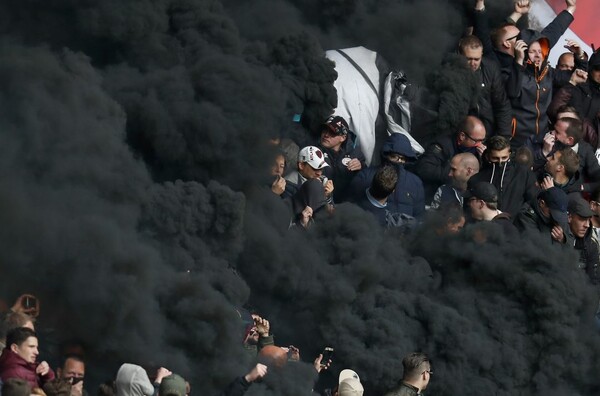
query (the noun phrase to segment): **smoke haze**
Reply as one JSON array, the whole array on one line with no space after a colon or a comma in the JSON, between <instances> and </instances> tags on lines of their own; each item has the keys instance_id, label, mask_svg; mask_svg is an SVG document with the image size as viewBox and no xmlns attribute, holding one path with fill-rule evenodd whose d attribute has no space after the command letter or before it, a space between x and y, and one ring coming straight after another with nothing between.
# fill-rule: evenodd
<instances>
[{"instance_id":1,"label":"smoke haze","mask_svg":"<svg viewBox=\"0 0 600 396\"><path fill-rule=\"evenodd\" d=\"M307 143L313 130L337 105L334 64L322 56L325 49L362 45L383 55L391 67L405 70L412 81L450 92L440 111L440 127L449 129L473 86L443 81L462 75L452 60L439 67L447 53L453 50L469 19L462 2L438 0L412 1L235 1L231 0L89 1L60 0L47 3L24 1L0 4L0 198L2 295L9 301L27 290L43 301L39 327L54 327L61 338L78 337L88 349L92 377L108 379L123 361L170 368L188 378L197 394L211 394L248 369L249 362L239 346L243 332L234 307L248 304L271 321L277 344L300 346L304 361L311 361L327 344L336 347L333 373L348 367L358 371L369 395L381 394L400 380L402 356L417 349L432 355L434 373L429 392L439 395L584 395L597 393L600 349L592 318L599 297L576 267L575 255L537 240L515 244L490 229L474 227L459 237L441 237L426 229L414 237L382 232L367 214L348 204L339 205L335 217L323 217L310 232L287 231L287 207L262 186L268 150L260 143L279 133ZM308 364L289 365L249 389L252 395L297 395L307 391L316 377ZM510 9L509 0L489 5L496 21ZM489 235L486 242L474 242L477 231ZM302 113L301 124L291 122L293 115Z\"/></svg>"}]
</instances>

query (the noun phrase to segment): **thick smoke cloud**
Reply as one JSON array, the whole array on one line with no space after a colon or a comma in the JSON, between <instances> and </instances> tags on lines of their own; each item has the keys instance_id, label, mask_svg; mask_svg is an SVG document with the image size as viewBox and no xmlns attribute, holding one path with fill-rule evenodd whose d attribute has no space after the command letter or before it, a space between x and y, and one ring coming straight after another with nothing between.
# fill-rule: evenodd
<instances>
[{"instance_id":1,"label":"thick smoke cloud","mask_svg":"<svg viewBox=\"0 0 600 396\"><path fill-rule=\"evenodd\" d=\"M240 347L241 327L232 307L250 304L272 322L278 345L300 345L304 361L310 361L327 343L336 349L333 371L350 366L360 373L369 394L379 394L394 385L401 375L401 356L416 349L430 353L434 361L433 394L559 395L596 394L600 385L596 376L600 347L591 319L598 298L576 267L574 256L537 240L516 244L489 230L472 229L457 238L441 237L428 228L414 237L382 232L366 214L349 205L339 205L335 217L321 219L310 232L288 231L287 207L259 185L267 156L261 142L280 132L304 142L336 105L334 64L322 57L323 49L362 45L380 52L393 68L404 69L412 80L449 93L440 101L441 127L450 129L473 85L449 82L464 75L455 60L440 66L468 21L464 6L450 1L260 1L252 2L192 0L78 2L65 0L42 4L33 1L5 2L0 5L0 136L0 205L3 296L9 299L26 290L38 294L43 302L39 326L54 326L61 338L78 337L86 345L97 380L110 377L122 361L166 366L187 377L198 392L209 394L249 368ZM297 395L310 387L315 376L309 365L297 364L273 373L249 392L258 395ZM497 20L506 13L508 1L489 5ZM300 124L291 122L294 113L304 115ZM482 232L489 236L486 242L473 241Z\"/></svg>"}]
</instances>

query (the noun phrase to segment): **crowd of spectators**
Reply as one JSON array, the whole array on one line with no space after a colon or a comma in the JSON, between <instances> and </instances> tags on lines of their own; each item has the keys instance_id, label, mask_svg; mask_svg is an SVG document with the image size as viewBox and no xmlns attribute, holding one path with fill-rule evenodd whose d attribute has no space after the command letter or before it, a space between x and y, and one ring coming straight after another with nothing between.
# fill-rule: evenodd
<instances>
[{"instance_id":1,"label":"crowd of spectators","mask_svg":"<svg viewBox=\"0 0 600 396\"><path fill-rule=\"evenodd\" d=\"M566 40L562 45L565 49L555 68L549 64L549 54L574 19L576 0L566 0L566 9L541 31L517 28L516 21L530 10L529 0L516 0L513 12L501 26L490 31L484 0L475 0L473 23L470 33L458 41L459 52L465 59L464 67L474 73L481 86L469 112L455 131L439 131L437 138L429 143L421 155L416 154L405 134L390 132L381 146L380 158L368 166L346 119L335 115L323 122L319 138L310 146L298 147L299 155L293 164L286 163L283 152L276 154L271 175L275 177L271 190L292 204L290 227L308 228L321 216L335 213L335 205L350 202L373 214L375 221L385 228L402 227L407 231L428 226L428 216L447 216L449 231L459 232L458 224L492 221L507 237L527 241L528 236L542 234L554 243L580 252L579 267L587 273L594 284L599 282L599 224L600 174L598 138L600 122L600 50L588 55L575 40ZM455 222L456 212L462 212L463 221Z\"/></svg>"}]
</instances>

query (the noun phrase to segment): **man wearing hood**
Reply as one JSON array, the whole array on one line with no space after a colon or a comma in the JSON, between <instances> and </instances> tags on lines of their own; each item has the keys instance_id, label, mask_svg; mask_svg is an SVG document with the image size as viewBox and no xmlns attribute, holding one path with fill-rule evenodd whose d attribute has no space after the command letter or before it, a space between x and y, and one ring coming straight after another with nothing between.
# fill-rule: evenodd
<instances>
[{"instance_id":1,"label":"man wearing hood","mask_svg":"<svg viewBox=\"0 0 600 396\"><path fill-rule=\"evenodd\" d=\"M360 149L356 147L356 137L354 133L349 130L348 124L344 118L339 116L332 116L323 125L318 146L322 150L325 155L325 159L329 166L323 169L323 174L328 178L332 180L335 185L335 189L333 193L334 202L339 203L348 200L348 188L353 178L362 168L366 167L365 159L364 155Z\"/></svg>"},{"instance_id":2,"label":"man wearing hood","mask_svg":"<svg viewBox=\"0 0 600 396\"><path fill-rule=\"evenodd\" d=\"M529 205L524 206L520 213L515 217L514 223L518 230L524 233L537 232L550 237L552 243L559 243L567 246L572 247L574 243L574 238L570 230L567 211L568 209L568 198L565 192L555 187L552 187L539 193L537 199Z\"/></svg>"},{"instance_id":3,"label":"man wearing hood","mask_svg":"<svg viewBox=\"0 0 600 396\"><path fill-rule=\"evenodd\" d=\"M390 195L387 201L387 208L389 212L405 214L414 217L419 217L425 212L425 202L423 184L420 178L405 169L404 164L408 161L415 161L416 155L407 137L402 134L394 133L389 136L383 144L381 151L382 166L389 165L395 168L398 174L398 178L394 192ZM379 168L380 167L370 167L360 171L353 180L350 188L355 201L361 200L365 193L365 190L370 187L373 179Z\"/></svg>"},{"instance_id":4,"label":"man wearing hood","mask_svg":"<svg viewBox=\"0 0 600 396\"><path fill-rule=\"evenodd\" d=\"M588 72L579 71L573 74L570 79L568 84L561 88L555 96L550 107L549 111L550 117L556 117L559 110L563 105L573 106L582 118L585 123L590 123L595 130L597 137L600 132L600 48L591 57L588 63Z\"/></svg>"},{"instance_id":5,"label":"man wearing hood","mask_svg":"<svg viewBox=\"0 0 600 396\"><path fill-rule=\"evenodd\" d=\"M511 72L515 54L515 47L520 31L516 24L521 17L529 12L530 6L530 1L526 0L514 1L514 11L504 24L490 32L489 22L484 0L477 0L476 2L473 23L474 21L474 34L480 38L484 46L484 56L488 57L499 64L503 75L503 80L507 79ZM554 46L567 29L574 19L573 15L576 9L576 0L566 0L566 9L558 14L556 18L541 31L541 34L549 39L550 43L550 47Z\"/></svg>"},{"instance_id":6,"label":"man wearing hood","mask_svg":"<svg viewBox=\"0 0 600 396\"><path fill-rule=\"evenodd\" d=\"M150 381L146 372L141 366L125 363L119 368L115 382L116 388L116 396L152 396L155 390L154 387Z\"/></svg>"},{"instance_id":7,"label":"man wearing hood","mask_svg":"<svg viewBox=\"0 0 600 396\"><path fill-rule=\"evenodd\" d=\"M533 201L537 195L538 190L535 184L536 180L534 174L527 166L511 161L511 149L509 141L504 136L494 136L487 140L487 148L484 158L484 165L480 171L469 180L469 185L471 186L478 182L484 181L493 184L496 188L498 192L498 207L502 212L507 212L514 218L519 212L524 204Z\"/></svg>"},{"instance_id":8,"label":"man wearing hood","mask_svg":"<svg viewBox=\"0 0 600 396\"><path fill-rule=\"evenodd\" d=\"M555 43L547 37L532 29L527 29L520 32L520 38L515 45L515 60L512 65L511 72L506 84L507 92L513 111L513 137L511 143L513 147L519 147L525 144L530 137L537 142L541 142L548 130L549 119L547 113L553 94L553 85L563 85L569 81L572 73L570 71L556 70L549 65L548 58L551 49ZM581 69L587 68L585 54L577 42L569 40L566 46L575 56L576 68Z\"/></svg>"},{"instance_id":9,"label":"man wearing hood","mask_svg":"<svg viewBox=\"0 0 600 396\"><path fill-rule=\"evenodd\" d=\"M482 154L486 147L483 143L486 137L486 130L484 124L476 116L467 116L459 126L458 131L453 135L442 136L436 141L429 145L421 157L414 168L415 173L421 178L425 186L425 196L429 203L432 200L435 193L439 187L446 183L450 169L450 161L456 155L462 153L469 153L473 154L480 160Z\"/></svg>"}]
</instances>

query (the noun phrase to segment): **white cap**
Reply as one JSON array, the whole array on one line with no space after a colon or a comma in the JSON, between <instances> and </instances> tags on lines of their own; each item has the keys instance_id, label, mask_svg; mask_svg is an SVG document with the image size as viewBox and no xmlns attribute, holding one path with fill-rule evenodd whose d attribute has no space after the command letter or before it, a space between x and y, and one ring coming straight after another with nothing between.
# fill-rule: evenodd
<instances>
[{"instance_id":1,"label":"white cap","mask_svg":"<svg viewBox=\"0 0 600 396\"><path fill-rule=\"evenodd\" d=\"M338 396L362 396L364 392L364 389L359 379L352 377L344 379L339 385L338 388Z\"/></svg>"},{"instance_id":2,"label":"white cap","mask_svg":"<svg viewBox=\"0 0 600 396\"><path fill-rule=\"evenodd\" d=\"M357 373L354 371L350 369L345 369L341 371L339 375L338 383L340 383L345 380L350 378L354 378L360 381L360 379Z\"/></svg>"},{"instance_id":3,"label":"white cap","mask_svg":"<svg viewBox=\"0 0 600 396\"><path fill-rule=\"evenodd\" d=\"M321 150L317 147L313 146L308 146L300 150L298 157L298 161L308 163L312 168L317 169L322 169L329 166L325 161L325 156Z\"/></svg>"}]
</instances>

